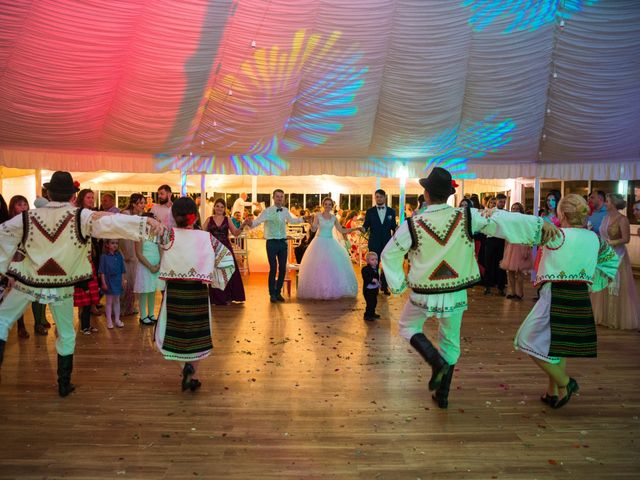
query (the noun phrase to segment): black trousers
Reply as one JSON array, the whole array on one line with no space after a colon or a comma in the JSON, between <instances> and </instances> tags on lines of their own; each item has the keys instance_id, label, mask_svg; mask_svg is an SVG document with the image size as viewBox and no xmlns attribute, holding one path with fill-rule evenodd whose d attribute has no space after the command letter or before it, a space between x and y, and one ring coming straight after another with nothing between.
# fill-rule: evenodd
<instances>
[{"instance_id":1,"label":"black trousers","mask_svg":"<svg viewBox=\"0 0 640 480\"><path fill-rule=\"evenodd\" d=\"M364 315L366 317L370 317L374 315L377 304L377 300L379 289L366 289L362 292L366 302L366 309Z\"/></svg>"},{"instance_id":2,"label":"black trousers","mask_svg":"<svg viewBox=\"0 0 640 480\"><path fill-rule=\"evenodd\" d=\"M286 239L270 239L266 241L266 250L270 269L268 278L269 286L269 292L270 296L274 296L279 295L283 286L286 273L288 252L288 245Z\"/></svg>"},{"instance_id":3,"label":"black trousers","mask_svg":"<svg viewBox=\"0 0 640 480\"><path fill-rule=\"evenodd\" d=\"M380 267L380 282L381 288L384 292L388 290L388 284L386 280L386 278L384 274L384 270ZM379 261L379 263L381 259L382 249L380 251L371 249L369 250L377 253Z\"/></svg>"},{"instance_id":4,"label":"black trousers","mask_svg":"<svg viewBox=\"0 0 640 480\"><path fill-rule=\"evenodd\" d=\"M87 329L91 327L90 323L91 317L91 306L89 305L87 306L80 307L80 315L79 315L81 330L83 330Z\"/></svg>"}]
</instances>

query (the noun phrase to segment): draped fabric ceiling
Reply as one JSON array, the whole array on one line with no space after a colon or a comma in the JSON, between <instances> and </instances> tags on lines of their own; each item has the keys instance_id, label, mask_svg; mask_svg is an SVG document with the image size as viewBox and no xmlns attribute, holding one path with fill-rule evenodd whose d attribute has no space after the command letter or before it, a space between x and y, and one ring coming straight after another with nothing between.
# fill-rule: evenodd
<instances>
[{"instance_id":1,"label":"draped fabric ceiling","mask_svg":"<svg viewBox=\"0 0 640 480\"><path fill-rule=\"evenodd\" d=\"M184 0L79 2L75 0L13 0L0 6L0 165L21 168L69 169L75 171L158 172L179 169L195 173L307 175L394 176L404 162L411 177L419 176L435 164L449 167L459 176L494 178L538 176L572 179L640 178L640 4L637 0L444 1L426 0Z\"/></svg>"}]
</instances>

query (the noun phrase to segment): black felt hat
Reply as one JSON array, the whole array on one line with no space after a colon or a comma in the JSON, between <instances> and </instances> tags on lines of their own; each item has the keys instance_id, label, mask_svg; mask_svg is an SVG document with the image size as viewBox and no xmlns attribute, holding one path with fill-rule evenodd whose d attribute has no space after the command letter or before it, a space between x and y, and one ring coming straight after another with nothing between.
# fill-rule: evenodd
<instances>
[{"instance_id":1,"label":"black felt hat","mask_svg":"<svg viewBox=\"0 0 640 480\"><path fill-rule=\"evenodd\" d=\"M458 185L453 181L450 172L440 167L435 167L431 172L428 177L419 179L420 185L432 196L440 198L446 198L455 193L455 187Z\"/></svg>"},{"instance_id":2,"label":"black felt hat","mask_svg":"<svg viewBox=\"0 0 640 480\"><path fill-rule=\"evenodd\" d=\"M53 173L50 181L43 184L44 188L51 192L63 194L67 194L71 195L79 191L79 189L74 182L72 177L70 173L65 171L57 171Z\"/></svg>"}]
</instances>

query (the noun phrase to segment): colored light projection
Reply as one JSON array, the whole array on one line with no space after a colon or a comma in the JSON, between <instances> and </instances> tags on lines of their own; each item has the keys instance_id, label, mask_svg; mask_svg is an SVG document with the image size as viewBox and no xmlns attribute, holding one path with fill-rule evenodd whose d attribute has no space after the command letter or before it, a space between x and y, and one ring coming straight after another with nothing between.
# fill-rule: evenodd
<instances>
[{"instance_id":1,"label":"colored light projection","mask_svg":"<svg viewBox=\"0 0 640 480\"><path fill-rule=\"evenodd\" d=\"M157 170L178 169L189 172L226 174L272 175L285 173L289 166L286 156L304 147L315 147L328 141L332 134L341 130L347 117L354 116L358 110L354 99L364 84L363 76L369 69L358 65L361 56L353 46L341 45L341 32L335 32L325 37L300 30L295 33L288 50L275 46L254 50L252 57L243 62L237 74L226 76L209 90L206 110L213 113L197 118L198 125L190 140L180 148L190 154L158 155ZM270 97L282 95L283 89L291 88L292 84L302 84L287 106L290 113L269 137L256 139L245 152L223 156L207 152L233 150L238 133L236 128L216 119L215 111L233 111L234 125L252 125L259 113L256 107L235 99L256 98L256 91L261 101L268 102ZM312 70L318 79L307 85L299 81L305 69Z\"/></svg>"},{"instance_id":2,"label":"colored light projection","mask_svg":"<svg viewBox=\"0 0 640 480\"><path fill-rule=\"evenodd\" d=\"M502 31L506 34L518 31L533 31L557 19L565 19L591 5L595 4L599 0L495 0L491 1L485 0L464 0L462 6L470 8L472 15L469 22L475 31L482 31L498 19L507 18L512 19L511 23Z\"/></svg>"},{"instance_id":3,"label":"colored light projection","mask_svg":"<svg viewBox=\"0 0 640 480\"><path fill-rule=\"evenodd\" d=\"M468 160L482 158L488 154L497 152L513 139L509 134L517 127L512 119L496 120L497 115L489 115L482 120L462 130L457 126L438 135L417 146L412 146L400 151L393 152L393 156L380 158L371 157L365 167L363 174L379 176L388 176L396 169L398 164L403 164L408 160L425 159L423 171L427 172L436 167L441 167L449 170L454 178L463 179L476 178L475 173L468 170Z\"/></svg>"}]
</instances>

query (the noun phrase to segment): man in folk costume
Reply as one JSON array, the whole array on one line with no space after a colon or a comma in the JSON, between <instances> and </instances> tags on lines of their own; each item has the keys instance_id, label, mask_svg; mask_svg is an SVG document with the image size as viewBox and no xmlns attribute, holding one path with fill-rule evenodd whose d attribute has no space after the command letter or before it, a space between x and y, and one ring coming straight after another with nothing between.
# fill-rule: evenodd
<instances>
[{"instance_id":1,"label":"man in folk costume","mask_svg":"<svg viewBox=\"0 0 640 480\"><path fill-rule=\"evenodd\" d=\"M382 262L392 292L398 294L410 287L412 291L400 318L400 335L406 338L432 368L429 390L436 391L433 397L441 408L447 408L449 391L455 366L460 355L460 330L463 313L468 308L466 289L480 281L480 274L474 252L473 234L479 232L504 238L513 243L539 243L542 235L547 239L556 234L555 227L544 223L541 218L516 214L504 211L495 212L491 218L485 218L476 210L469 207L454 208L446 204L448 197L454 193L457 186L446 169L435 167L428 177L420 180L428 207L422 212L416 214L400 226L382 253ZM429 316L439 318L438 349L423 333L423 324ZM411 266L406 276L402 264L407 253Z\"/></svg>"},{"instance_id":2,"label":"man in folk costume","mask_svg":"<svg viewBox=\"0 0 640 480\"><path fill-rule=\"evenodd\" d=\"M41 208L29 210L0 225L0 272L12 278L13 287L0 306L0 366L2 362L6 341L11 328L30 301L49 305L56 324L57 334L56 347L58 355L58 388L60 396L66 396L76 388L71 382L75 344L75 331L73 323L73 285L91 279L92 271L90 259L91 237L105 238L114 237L140 241L144 236L148 224L153 231L162 231L161 225L153 219L143 217L118 215L78 208L69 202L78 190L69 172L57 171L44 186L48 191L51 201Z\"/></svg>"}]
</instances>

